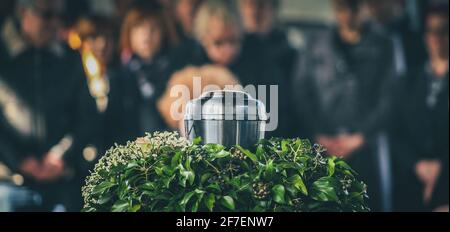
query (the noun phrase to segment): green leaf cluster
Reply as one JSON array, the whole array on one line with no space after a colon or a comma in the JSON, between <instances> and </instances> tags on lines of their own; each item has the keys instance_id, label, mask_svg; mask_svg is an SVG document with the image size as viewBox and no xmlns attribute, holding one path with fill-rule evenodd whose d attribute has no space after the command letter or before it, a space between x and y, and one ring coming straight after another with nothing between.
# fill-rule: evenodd
<instances>
[{"instance_id":1,"label":"green leaf cluster","mask_svg":"<svg viewBox=\"0 0 450 232\"><path fill-rule=\"evenodd\" d=\"M343 159L326 156L325 149L317 145L312 145L308 140L296 139L278 139L263 140L256 144L256 149L251 150L238 146L229 149L217 144L201 145L200 138L191 143L173 133L154 133L124 146L115 146L101 159L87 180L82 190L85 204L83 211L88 212L294 212L361 212L370 211L366 203L368 197L366 185L357 180L357 174Z\"/></svg>"}]
</instances>

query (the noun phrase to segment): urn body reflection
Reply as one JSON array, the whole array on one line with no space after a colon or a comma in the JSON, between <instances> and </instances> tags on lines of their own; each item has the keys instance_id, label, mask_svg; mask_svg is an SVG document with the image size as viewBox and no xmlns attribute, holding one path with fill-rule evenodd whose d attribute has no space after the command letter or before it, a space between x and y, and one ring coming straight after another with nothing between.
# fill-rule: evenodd
<instances>
[{"instance_id":1,"label":"urn body reflection","mask_svg":"<svg viewBox=\"0 0 450 232\"><path fill-rule=\"evenodd\" d=\"M189 102L186 107L185 122L185 134L189 140L193 140L201 136L203 144L221 144L228 148L237 145L247 148L253 147L259 140L264 139L267 117L265 107L263 103L253 98L248 93L237 91L217 91L213 92L207 92L200 97Z\"/></svg>"}]
</instances>

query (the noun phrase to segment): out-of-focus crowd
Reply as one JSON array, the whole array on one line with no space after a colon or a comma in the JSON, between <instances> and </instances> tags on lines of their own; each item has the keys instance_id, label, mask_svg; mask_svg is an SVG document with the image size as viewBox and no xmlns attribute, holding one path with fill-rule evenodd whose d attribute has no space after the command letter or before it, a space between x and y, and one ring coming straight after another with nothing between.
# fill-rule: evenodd
<instances>
[{"instance_id":1,"label":"out-of-focus crowd","mask_svg":"<svg viewBox=\"0 0 450 232\"><path fill-rule=\"evenodd\" d=\"M369 186L370 206L375 211L448 211L449 103L448 81L449 59L449 26L448 1L356 0L329 0L336 20L332 25L297 27L303 30L300 48L279 18L283 0L80 0L75 1L53 0L7 0L0 3L0 211L78 211L82 208L81 185L95 163L107 149L116 143L122 144L150 132L180 129L180 122L171 117L170 108L176 99L170 91L173 86L183 84L191 88L191 99L199 96L193 89L193 77L201 77L202 85L277 85L280 91L278 97L279 127L267 136L308 138L325 146L330 154L345 158Z\"/></svg>"}]
</instances>

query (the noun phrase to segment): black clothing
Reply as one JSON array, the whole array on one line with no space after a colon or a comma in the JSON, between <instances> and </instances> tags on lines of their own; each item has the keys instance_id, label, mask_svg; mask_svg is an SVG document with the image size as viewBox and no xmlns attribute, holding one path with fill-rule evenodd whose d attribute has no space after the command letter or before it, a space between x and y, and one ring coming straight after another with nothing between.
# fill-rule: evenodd
<instances>
[{"instance_id":1,"label":"black clothing","mask_svg":"<svg viewBox=\"0 0 450 232\"><path fill-rule=\"evenodd\" d=\"M286 34L283 30L279 29L275 29L266 35L252 34L248 34L247 36L250 41L253 41L253 43L262 46L259 49L265 50L267 54L267 60L271 63L276 64L282 73L282 78L283 78L289 81L292 79L293 74L293 70L297 55L297 50L290 45Z\"/></svg>"},{"instance_id":2,"label":"black clothing","mask_svg":"<svg viewBox=\"0 0 450 232\"><path fill-rule=\"evenodd\" d=\"M326 135L335 135L347 132L348 133L361 132L368 138L375 136L381 129L385 123L386 115L389 109L390 93L392 89L393 75L391 56L391 43L385 38L377 34L365 30L359 43L353 45L347 44L341 40L336 30L314 33L308 41L308 50L303 53L299 59L297 75L294 81L293 90L294 97L297 101L297 114L303 122L304 130L307 130L309 137L314 137L321 134Z\"/></svg>"},{"instance_id":3,"label":"black clothing","mask_svg":"<svg viewBox=\"0 0 450 232\"><path fill-rule=\"evenodd\" d=\"M388 25L382 25L376 22L371 22L370 27L378 33L380 33L387 37L391 39L393 46L393 60L397 75L401 77L405 76L408 70L416 69L416 67L421 67L425 63L427 56L427 52L425 46L424 40L422 34L411 29L410 24L405 16L399 20Z\"/></svg>"},{"instance_id":4,"label":"black clothing","mask_svg":"<svg viewBox=\"0 0 450 232\"><path fill-rule=\"evenodd\" d=\"M1 108L0 121L0 141L1 147L0 151L7 160L8 167L14 171L18 171L18 167L22 160L30 156L40 159L57 146L63 146L64 140L69 139L70 141L66 151L62 154L67 168L74 171L73 179L82 178L77 175L83 175L79 171L84 162L82 151L87 145L92 143L97 133L98 117L94 102L89 94L86 81L78 57L74 55L56 56L44 50L29 49L9 62L7 73L2 80L4 87L8 88L14 99L4 103ZM60 183L54 183L53 187L48 187L52 184L38 183L28 178L25 184L42 193L47 192L53 194L44 196L44 202L49 199L57 201L62 197L70 199L67 195L75 195L74 192L63 192L64 190L58 187ZM11 113L11 107L18 109L18 113ZM74 206L76 211L80 206ZM67 183L61 180L61 184Z\"/></svg>"},{"instance_id":5,"label":"black clothing","mask_svg":"<svg viewBox=\"0 0 450 232\"><path fill-rule=\"evenodd\" d=\"M405 78L402 81L397 89L397 95L395 103L393 107L393 119L391 128L391 132L393 155L393 162L395 166L395 178L398 188L396 189L397 205L399 211L410 211L425 210L422 204L423 186L419 181L415 173L415 167L417 162L421 160L437 159L441 161L444 167L448 167L449 147L448 143L449 139L449 110L448 106L449 102L448 75L438 78L433 76L427 65L425 65L413 71ZM441 178L441 183L447 183L448 190L448 169L446 178L444 174ZM436 83L438 83L437 92L432 89L436 89ZM445 201L445 198L438 201Z\"/></svg>"},{"instance_id":6,"label":"black clothing","mask_svg":"<svg viewBox=\"0 0 450 232\"><path fill-rule=\"evenodd\" d=\"M292 92L294 96L296 113L301 126L300 130L302 135L314 139L317 135L334 136L346 133L362 133L365 138L365 145L349 157L349 162L360 175L360 178L369 186L370 206L375 212L381 210L381 203L379 181L378 177L379 169L377 164L376 139L385 126L390 104L391 81L394 80L391 57L392 50L390 41L382 36L364 28L360 42L356 44L349 44L342 41L336 29L323 31L312 34L308 41L307 50L299 57L298 71L294 80Z\"/></svg>"},{"instance_id":7,"label":"black clothing","mask_svg":"<svg viewBox=\"0 0 450 232\"><path fill-rule=\"evenodd\" d=\"M78 160L82 150L96 132L93 124L98 123L94 101L89 94L82 67L76 54L69 54L59 57L45 50L37 50L31 48L12 60L9 64L7 74L4 78L3 83L14 95L21 109L28 111L29 115L21 115L20 119L27 123L24 128L16 124L24 122L13 122L14 118L8 116L6 105L2 106L2 132L7 134L8 139L13 140L15 145L11 146L16 160L20 160L31 154L39 159L48 152L66 136L73 136L73 144L64 156L65 160L70 162ZM32 128L26 128L28 124ZM26 116L30 118L21 118Z\"/></svg>"},{"instance_id":8,"label":"black clothing","mask_svg":"<svg viewBox=\"0 0 450 232\"><path fill-rule=\"evenodd\" d=\"M80 179L84 178L84 168L86 161L82 155L84 148L93 143L98 134L98 116L94 101L89 92L86 79L79 54L60 43L54 41L41 48L34 48L22 37L18 26L12 19L8 19L1 29L9 32L1 37L0 44L6 45L3 56L4 73L0 80L1 93L0 100L0 156L3 157L9 169L16 173L20 172L19 167L24 159L31 157L40 160L49 153L60 155L64 160L67 173L61 180L51 183L43 183L25 176L25 185L43 194L44 210L49 210L57 203L66 204L69 210L79 210L81 203L79 199L79 192L65 191L65 186L72 185ZM81 188L80 184L75 188Z\"/></svg>"},{"instance_id":9,"label":"black clothing","mask_svg":"<svg viewBox=\"0 0 450 232\"><path fill-rule=\"evenodd\" d=\"M116 143L122 144L137 137L141 137L148 133L167 130L168 128L157 108L157 102L165 90L167 84L169 65L169 60L167 54L160 54L152 62L146 62L135 56L122 67L115 68L111 67L108 76L110 80L111 89L109 105L105 117L105 136L107 140L106 146L109 147Z\"/></svg>"}]
</instances>

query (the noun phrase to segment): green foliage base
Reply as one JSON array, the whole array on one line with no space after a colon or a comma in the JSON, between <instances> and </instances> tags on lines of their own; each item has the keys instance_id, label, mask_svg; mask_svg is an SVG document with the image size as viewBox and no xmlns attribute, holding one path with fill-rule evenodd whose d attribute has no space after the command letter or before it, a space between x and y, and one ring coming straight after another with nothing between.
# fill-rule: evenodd
<instances>
[{"instance_id":1,"label":"green foliage base","mask_svg":"<svg viewBox=\"0 0 450 232\"><path fill-rule=\"evenodd\" d=\"M273 139L260 141L253 152L238 146L228 149L218 144L200 145L200 139L192 143L174 133L164 132L146 136L124 146L115 146L101 159L87 180L82 190L85 203L83 211L88 212L255 212L365 212L370 211L366 203L367 197L366 185L356 179L356 173L343 159L325 156L325 149L318 145L312 146L308 140L294 139Z\"/></svg>"}]
</instances>

